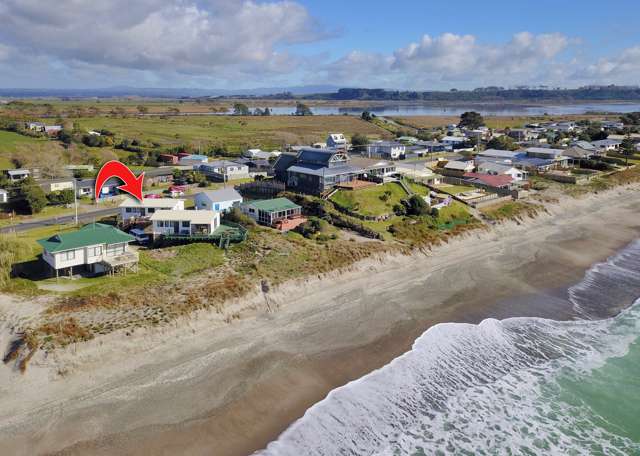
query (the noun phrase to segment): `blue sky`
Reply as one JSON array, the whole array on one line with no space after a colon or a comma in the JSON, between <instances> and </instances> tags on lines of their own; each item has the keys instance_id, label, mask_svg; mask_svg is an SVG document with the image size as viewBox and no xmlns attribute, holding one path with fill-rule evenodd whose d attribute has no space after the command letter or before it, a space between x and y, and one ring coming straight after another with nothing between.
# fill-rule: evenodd
<instances>
[{"instance_id":1,"label":"blue sky","mask_svg":"<svg viewBox=\"0 0 640 456\"><path fill-rule=\"evenodd\" d=\"M313 84L411 89L471 88L488 85L544 85L572 87L588 84L637 84L640 80L640 2L631 0L593 1L562 0L514 1L451 1L411 0L392 2L345 0L128 0L57 0L54 8L45 0L1 0L0 11L0 87L101 87L117 85L171 87L240 88Z\"/></svg>"}]
</instances>

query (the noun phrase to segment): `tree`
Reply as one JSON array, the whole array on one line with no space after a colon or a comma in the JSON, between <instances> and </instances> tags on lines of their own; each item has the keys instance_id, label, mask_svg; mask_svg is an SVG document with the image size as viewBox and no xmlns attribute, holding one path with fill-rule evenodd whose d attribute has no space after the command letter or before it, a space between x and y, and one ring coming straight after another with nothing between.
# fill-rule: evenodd
<instances>
[{"instance_id":1,"label":"tree","mask_svg":"<svg viewBox=\"0 0 640 456\"><path fill-rule=\"evenodd\" d=\"M372 121L373 117L371 113L368 111L364 111L361 115L362 120L369 122Z\"/></svg>"},{"instance_id":2,"label":"tree","mask_svg":"<svg viewBox=\"0 0 640 456\"><path fill-rule=\"evenodd\" d=\"M264 111L260 108L258 107L254 109L253 115L256 116L262 116L264 115Z\"/></svg>"},{"instance_id":3,"label":"tree","mask_svg":"<svg viewBox=\"0 0 640 456\"><path fill-rule=\"evenodd\" d=\"M50 204L57 205L67 205L73 203L74 199L74 193L73 189L64 189L64 190L52 192L47 195L47 199Z\"/></svg>"},{"instance_id":4,"label":"tree","mask_svg":"<svg viewBox=\"0 0 640 456\"><path fill-rule=\"evenodd\" d=\"M310 108L306 104L299 102L297 102L295 114L297 116L311 116L314 114L313 113Z\"/></svg>"},{"instance_id":5,"label":"tree","mask_svg":"<svg viewBox=\"0 0 640 456\"><path fill-rule=\"evenodd\" d=\"M33 178L28 177L23 180L17 190L17 194L14 194L15 200L21 202L24 208L32 214L40 213L47 204L47 198L45 193L41 187L37 184Z\"/></svg>"},{"instance_id":6,"label":"tree","mask_svg":"<svg viewBox=\"0 0 640 456\"><path fill-rule=\"evenodd\" d=\"M138 112L142 115L147 114L149 110L147 106L142 105L138 105L137 108Z\"/></svg>"},{"instance_id":7,"label":"tree","mask_svg":"<svg viewBox=\"0 0 640 456\"><path fill-rule=\"evenodd\" d=\"M488 142L486 147L489 149L508 150L517 150L518 146L511 137L504 135L502 136L493 138Z\"/></svg>"},{"instance_id":8,"label":"tree","mask_svg":"<svg viewBox=\"0 0 640 456\"><path fill-rule=\"evenodd\" d=\"M270 116L271 114L270 108L268 107L266 107L263 112L262 115L265 116Z\"/></svg>"},{"instance_id":9,"label":"tree","mask_svg":"<svg viewBox=\"0 0 640 456\"><path fill-rule=\"evenodd\" d=\"M358 133L357 133L352 136L351 141L352 146L361 150L369 143L369 141L366 135Z\"/></svg>"},{"instance_id":10,"label":"tree","mask_svg":"<svg viewBox=\"0 0 640 456\"><path fill-rule=\"evenodd\" d=\"M422 197L418 195L412 195L406 202L407 214L417 216L429 215L431 211L430 207Z\"/></svg>"},{"instance_id":11,"label":"tree","mask_svg":"<svg viewBox=\"0 0 640 456\"><path fill-rule=\"evenodd\" d=\"M246 116L250 115L250 111L247 105L246 105L242 103L235 103L233 107L233 114L239 116Z\"/></svg>"},{"instance_id":12,"label":"tree","mask_svg":"<svg viewBox=\"0 0 640 456\"><path fill-rule=\"evenodd\" d=\"M484 125L484 120L480 113L473 111L463 113L460 117L460 121L458 125L460 128L464 127L470 129L476 129Z\"/></svg>"},{"instance_id":13,"label":"tree","mask_svg":"<svg viewBox=\"0 0 640 456\"><path fill-rule=\"evenodd\" d=\"M621 152L625 157L625 166L629 167L629 162L628 164L629 157L634 155L636 151L636 147L629 133L627 136L623 140L621 146Z\"/></svg>"}]
</instances>

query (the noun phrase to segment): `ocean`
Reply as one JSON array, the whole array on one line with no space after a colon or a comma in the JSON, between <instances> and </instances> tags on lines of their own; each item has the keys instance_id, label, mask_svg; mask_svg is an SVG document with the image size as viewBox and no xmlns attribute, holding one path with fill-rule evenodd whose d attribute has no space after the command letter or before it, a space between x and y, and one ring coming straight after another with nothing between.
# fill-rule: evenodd
<instances>
[{"instance_id":1,"label":"ocean","mask_svg":"<svg viewBox=\"0 0 640 456\"><path fill-rule=\"evenodd\" d=\"M636 241L605 262L593 266L581 281L566 292L578 316L572 322L535 318L486 319L478 325L451 323L433 326L416 340L411 350L380 369L333 391L322 401L312 407L264 450L257 453L264 456L339 455L640 455L640 241ZM622 309L615 317L601 318L613 310Z\"/></svg>"}]
</instances>

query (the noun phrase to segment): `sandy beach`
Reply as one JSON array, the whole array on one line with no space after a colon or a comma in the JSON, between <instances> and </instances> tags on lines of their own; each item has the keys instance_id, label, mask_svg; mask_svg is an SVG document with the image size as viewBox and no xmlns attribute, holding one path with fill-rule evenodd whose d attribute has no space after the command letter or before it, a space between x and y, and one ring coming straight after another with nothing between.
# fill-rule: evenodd
<instances>
[{"instance_id":1,"label":"sandy beach","mask_svg":"<svg viewBox=\"0 0 640 456\"><path fill-rule=\"evenodd\" d=\"M443 322L479 322L483 319L530 315L565 320L575 316L563 293L567 287L581 280L586 269L640 236L640 201L636 188L621 188L577 200L569 199L549 208L549 213L519 224L510 222L486 231L478 231L428 252L365 260L346 271L287 284L265 295L256 295L231 304L242 311L242 318L226 325L206 311L161 328L139 330L130 335L118 332L47 354L38 353L24 375L0 364L0 444L5 454L135 454L246 455L264 447L332 389L373 371L408 350L416 338L432 325ZM28 317L31 307L39 305L3 296L0 302L0 344L7 346L13 322Z\"/></svg>"}]
</instances>

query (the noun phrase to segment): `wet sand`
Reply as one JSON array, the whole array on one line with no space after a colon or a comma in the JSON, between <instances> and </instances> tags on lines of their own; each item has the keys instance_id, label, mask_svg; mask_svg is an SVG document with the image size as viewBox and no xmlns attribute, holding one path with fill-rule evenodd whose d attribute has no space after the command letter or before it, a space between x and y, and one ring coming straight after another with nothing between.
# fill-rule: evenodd
<instances>
[{"instance_id":1,"label":"wet sand","mask_svg":"<svg viewBox=\"0 0 640 456\"><path fill-rule=\"evenodd\" d=\"M280 308L271 314L261 308L228 326L212 326L204 314L170 328L137 334L128 338L114 334L55 355L56 360L42 360L22 378L0 377L0 445L11 454L144 454L245 455L264 447L332 389L360 377L407 351L415 339L432 325L443 322L479 322L484 319L529 315L563 320L575 316L563 293L567 287L581 280L586 270L595 262L602 261L640 235L640 203L635 192L615 191L584 200L565 202L550 214L520 225L508 224L455 241L430 253L365 261L351 271L282 287L270 297ZM52 374L51 369L63 363L69 370L63 379Z\"/></svg>"}]
</instances>

